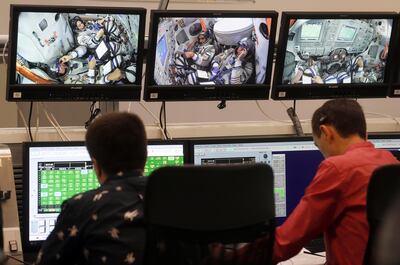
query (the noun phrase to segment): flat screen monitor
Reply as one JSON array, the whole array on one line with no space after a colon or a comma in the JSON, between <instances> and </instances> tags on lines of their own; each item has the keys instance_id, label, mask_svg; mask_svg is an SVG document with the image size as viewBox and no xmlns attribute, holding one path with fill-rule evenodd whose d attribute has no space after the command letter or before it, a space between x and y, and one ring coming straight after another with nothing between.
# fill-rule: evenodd
<instances>
[{"instance_id":1,"label":"flat screen monitor","mask_svg":"<svg viewBox=\"0 0 400 265\"><path fill-rule=\"evenodd\" d=\"M272 98L276 100L293 99L317 99L341 97L365 98L380 97L386 97L390 82L390 71L393 61L394 33L397 27L397 15L393 13L319 13L283 12L282 16L277 57L273 85Z\"/></svg>"},{"instance_id":2,"label":"flat screen monitor","mask_svg":"<svg viewBox=\"0 0 400 265\"><path fill-rule=\"evenodd\" d=\"M288 137L284 138L245 139L225 140L210 140L196 141L191 144L192 162L196 165L235 164L268 163L273 169L274 173L274 186L276 217L277 223L281 225L297 205L304 194L306 188L310 183L317 171L319 165L324 159L322 155L314 143L311 137ZM368 139L378 148L385 149L391 152L400 160L400 134L393 135L371 134Z\"/></svg>"},{"instance_id":3,"label":"flat screen monitor","mask_svg":"<svg viewBox=\"0 0 400 265\"><path fill-rule=\"evenodd\" d=\"M99 187L98 181L94 171L92 162L85 146L83 142L35 142L31 143L24 143L24 172L23 187L24 191L23 202L23 244L28 249L34 249L39 247L53 229L57 218L61 210L61 205L63 201L79 193ZM186 145L184 142L173 141L163 142L150 141L148 145L148 156L144 172L145 176L149 175L154 169L164 166L168 166L183 165L187 156Z\"/></svg>"},{"instance_id":4,"label":"flat screen monitor","mask_svg":"<svg viewBox=\"0 0 400 265\"><path fill-rule=\"evenodd\" d=\"M394 57L395 58L392 69L392 77L391 84L388 95L390 97L400 97L400 60L397 58L400 58L400 20L399 18L397 25L397 31L395 37L396 41L395 46L396 47Z\"/></svg>"},{"instance_id":5,"label":"flat screen monitor","mask_svg":"<svg viewBox=\"0 0 400 265\"><path fill-rule=\"evenodd\" d=\"M144 8L87 7L15 5L11 5L9 37L9 59L7 79L7 101L60 101L125 100L140 100L142 70L145 17L146 13Z\"/></svg>"},{"instance_id":6,"label":"flat screen monitor","mask_svg":"<svg viewBox=\"0 0 400 265\"><path fill-rule=\"evenodd\" d=\"M274 172L274 186L276 217L277 224L281 224L297 205L315 174L320 163L323 159L322 155L314 144L311 138L299 138L281 138L226 140L220 140L200 141L193 143L193 164L198 165L221 164L241 164L264 163L269 164L272 168Z\"/></svg>"},{"instance_id":7,"label":"flat screen monitor","mask_svg":"<svg viewBox=\"0 0 400 265\"><path fill-rule=\"evenodd\" d=\"M399 160L400 160L400 135L398 134L372 134L368 136L369 140L374 144L376 148L385 149L389 151Z\"/></svg>"},{"instance_id":8,"label":"flat screen monitor","mask_svg":"<svg viewBox=\"0 0 400 265\"><path fill-rule=\"evenodd\" d=\"M269 94L276 26L277 13L272 11L167 11L161 11L151 10L151 20L144 95L144 99L148 101L218 100L267 99Z\"/></svg>"}]
</instances>

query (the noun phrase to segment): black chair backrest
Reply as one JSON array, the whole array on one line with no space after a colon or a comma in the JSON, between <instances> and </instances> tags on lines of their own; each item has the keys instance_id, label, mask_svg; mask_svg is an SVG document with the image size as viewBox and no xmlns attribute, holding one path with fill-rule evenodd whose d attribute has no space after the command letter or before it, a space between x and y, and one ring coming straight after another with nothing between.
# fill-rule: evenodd
<instances>
[{"instance_id":1,"label":"black chair backrest","mask_svg":"<svg viewBox=\"0 0 400 265\"><path fill-rule=\"evenodd\" d=\"M145 203L145 217L148 224L148 237L146 264L206 264L215 263L215 250L223 247L224 251L218 251L219 263L230 263L233 259L237 263L242 257L238 257L241 251L244 257L251 252L251 247L262 245L262 251L264 259L270 259L275 225L274 220L275 215L273 185L273 174L270 166L262 164L247 165L165 167L158 169L150 175L147 185ZM237 251L237 246L229 245L232 256L226 255L227 244L235 244L244 242L253 242ZM210 243L217 247L212 249ZM250 254L246 263L251 259ZM214 252L214 259L210 254Z\"/></svg>"},{"instance_id":2,"label":"black chair backrest","mask_svg":"<svg viewBox=\"0 0 400 265\"><path fill-rule=\"evenodd\" d=\"M400 192L400 164L389 165L383 166L375 170L372 175L368 186L367 197L367 218L369 225L369 237L364 258L364 265L368 265L372 264L373 249L376 241L377 232L387 211L394 202Z\"/></svg>"}]
</instances>

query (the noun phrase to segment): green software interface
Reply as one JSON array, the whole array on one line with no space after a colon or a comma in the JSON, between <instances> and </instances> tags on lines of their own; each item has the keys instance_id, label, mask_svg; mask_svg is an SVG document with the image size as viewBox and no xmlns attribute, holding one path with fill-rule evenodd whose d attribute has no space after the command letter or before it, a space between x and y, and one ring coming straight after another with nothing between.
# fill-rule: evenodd
<instances>
[{"instance_id":1,"label":"green software interface","mask_svg":"<svg viewBox=\"0 0 400 265\"><path fill-rule=\"evenodd\" d=\"M59 161L55 162L38 162L38 185L39 189L38 194L39 199L38 208L38 213L59 213L61 210L61 206L64 200L68 199L79 193L94 189L95 189L101 185L99 184L91 161L78 161L74 162L68 161ZM163 155L149 156L146 163L144 171L144 175L147 176L157 168L164 166L169 166L184 165L184 159L183 155L175 154L177 155Z\"/></svg>"},{"instance_id":2,"label":"green software interface","mask_svg":"<svg viewBox=\"0 0 400 265\"><path fill-rule=\"evenodd\" d=\"M151 174L151 172L160 167L165 166L179 166L184 164L184 159L183 155L174 155L170 156L149 156L146 163L144 171L144 175L147 176Z\"/></svg>"},{"instance_id":3,"label":"green software interface","mask_svg":"<svg viewBox=\"0 0 400 265\"><path fill-rule=\"evenodd\" d=\"M61 209L61 205L63 201L79 193L99 187L99 183L93 169L93 165L91 161L67 162L62 162L58 161L56 162L39 162L38 164L39 198L38 213L58 213Z\"/></svg>"}]
</instances>

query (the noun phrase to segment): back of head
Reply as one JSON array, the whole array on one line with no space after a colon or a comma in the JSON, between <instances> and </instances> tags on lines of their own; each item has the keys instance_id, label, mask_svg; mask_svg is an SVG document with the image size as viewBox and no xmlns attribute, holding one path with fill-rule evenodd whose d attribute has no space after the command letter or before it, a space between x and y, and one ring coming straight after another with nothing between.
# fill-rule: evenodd
<instances>
[{"instance_id":1,"label":"back of head","mask_svg":"<svg viewBox=\"0 0 400 265\"><path fill-rule=\"evenodd\" d=\"M320 137L321 133L320 129L320 125L331 125L334 127L341 137L345 138L354 135L358 135L365 140L367 136L366 126L366 122L363 110L359 103L355 100L351 99L334 99L326 102L319 108L314 112L312 119L312 131L315 136Z\"/></svg>"},{"instance_id":2,"label":"back of head","mask_svg":"<svg viewBox=\"0 0 400 265\"><path fill-rule=\"evenodd\" d=\"M98 164L107 175L112 175L121 172L127 172L133 170L143 170L147 156L147 142L144 124L138 116L134 114L123 112L118 113L108 113L96 119L89 127L86 134L86 146L91 157L97 160Z\"/></svg>"}]
</instances>

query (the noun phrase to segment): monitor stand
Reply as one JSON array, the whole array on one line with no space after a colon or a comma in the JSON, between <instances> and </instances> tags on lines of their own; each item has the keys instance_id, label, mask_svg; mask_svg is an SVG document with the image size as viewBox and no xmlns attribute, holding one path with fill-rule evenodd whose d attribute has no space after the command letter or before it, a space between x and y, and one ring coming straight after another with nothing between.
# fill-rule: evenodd
<instances>
[{"instance_id":1,"label":"monitor stand","mask_svg":"<svg viewBox=\"0 0 400 265\"><path fill-rule=\"evenodd\" d=\"M3 243L4 255L9 255L23 261L23 256L19 220L17 206L16 194L12 160L11 152L8 146L0 144L0 201L2 212L2 221ZM10 258L7 264L15 264ZM21 264L18 261L16 264Z\"/></svg>"}]
</instances>

